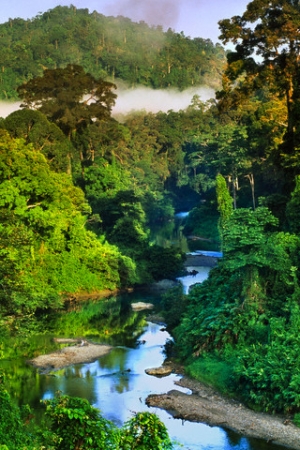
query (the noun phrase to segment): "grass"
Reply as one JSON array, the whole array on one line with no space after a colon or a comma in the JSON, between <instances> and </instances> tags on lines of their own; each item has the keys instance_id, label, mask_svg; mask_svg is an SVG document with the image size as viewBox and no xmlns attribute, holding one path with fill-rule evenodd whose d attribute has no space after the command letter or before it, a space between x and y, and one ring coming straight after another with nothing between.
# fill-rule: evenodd
<instances>
[{"instance_id":1,"label":"grass","mask_svg":"<svg viewBox=\"0 0 300 450\"><path fill-rule=\"evenodd\" d=\"M233 365L228 362L223 361L217 358L209 357L203 357L194 361L186 367L186 373L193 378L217 389L221 393L227 395L232 395L234 392L234 386Z\"/></svg>"}]
</instances>

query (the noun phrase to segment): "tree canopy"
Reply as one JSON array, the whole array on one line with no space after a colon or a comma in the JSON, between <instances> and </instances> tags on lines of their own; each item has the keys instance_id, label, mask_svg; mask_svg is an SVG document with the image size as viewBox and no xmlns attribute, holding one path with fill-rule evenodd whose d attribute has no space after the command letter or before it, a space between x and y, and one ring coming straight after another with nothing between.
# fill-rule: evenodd
<instances>
[{"instance_id":1,"label":"tree canopy","mask_svg":"<svg viewBox=\"0 0 300 450\"><path fill-rule=\"evenodd\" d=\"M70 64L66 67L61 69L49 69L45 70L43 76L35 78L18 87L17 91L23 102L22 106L31 109L38 109L61 128L66 135L71 138L72 133L84 128L95 120L104 120L110 117L111 109L115 102L116 94L111 91L117 86L102 79L97 80L90 74L85 72L81 66Z\"/></svg>"},{"instance_id":2,"label":"tree canopy","mask_svg":"<svg viewBox=\"0 0 300 450\"><path fill-rule=\"evenodd\" d=\"M175 86L180 90L190 84L194 85L219 72L224 50L200 39L192 40L183 35L118 18L103 19L99 14L73 8L58 7L30 22L15 20L1 28L0 41L7 43L8 54L22 55L18 77L24 109L0 120L0 194L1 314L23 314L60 306L66 295L152 283L164 275L175 279L182 268L184 257L179 247L167 248L173 240L174 212L192 210L178 230L187 234L190 249L222 248L223 257L203 284L194 287L186 297L178 288L164 300L165 313L174 329L177 349L191 373L201 377L207 368L225 368L228 375L226 389L232 394L233 385L250 406L267 410L300 414L298 341L300 264L299 217L299 97L298 37L299 2L252 0L243 15L220 21L222 40L235 43L235 51L229 53L221 90L215 100L204 103L196 96L185 110L154 113L135 111L117 120L109 117L115 99L114 84L103 80L123 77L133 86L140 82L155 88ZM154 244L153 231L166 224L169 238L165 247ZM3 60L0 82L4 91L11 66L10 58ZM204 72L203 61L208 58L215 62L215 71ZM40 55L42 67L31 65L31 51ZM82 39L77 30L83 32L86 60L81 55ZM278 362L281 352L289 362L285 367ZM16 46L18 39L27 45Z\"/></svg>"},{"instance_id":3,"label":"tree canopy","mask_svg":"<svg viewBox=\"0 0 300 450\"><path fill-rule=\"evenodd\" d=\"M95 11L72 6L58 6L27 20L12 18L7 22L0 25L0 43L2 50L0 78L0 99L17 99L16 91L17 87L33 78L40 77L45 69L65 68L68 64L80 64L87 73L91 73L97 79L123 80L131 87L143 85L155 88L177 87L183 89L197 85L220 86L222 70L225 62L225 51L220 44L215 45L208 39L186 37L183 33L176 33L170 29L166 33L161 26L151 27L143 21L136 23L125 17L107 17Z\"/></svg>"},{"instance_id":4,"label":"tree canopy","mask_svg":"<svg viewBox=\"0 0 300 450\"><path fill-rule=\"evenodd\" d=\"M64 294L79 292L83 290L99 290L107 288L113 289L121 285L130 272L133 276L133 283L135 270L133 262L104 240L100 241L92 232L86 230L85 225L90 209L82 190L74 185L70 176L64 173L52 172L44 156L20 139L12 139L3 131L0 138L0 206L1 224L0 228L1 276L2 289L0 296L1 313L33 312L38 308L44 309L61 305Z\"/></svg>"},{"instance_id":5,"label":"tree canopy","mask_svg":"<svg viewBox=\"0 0 300 450\"><path fill-rule=\"evenodd\" d=\"M224 43L232 42L235 46L235 51L228 53L228 65L223 80L223 91L218 95L226 103L226 99L236 104L252 93L256 93L266 84L271 92L284 98L287 110L287 130L285 138L285 152L293 156L299 147L299 133L298 129L299 117L300 88L299 83L299 52L300 44L299 33L300 9L299 2L290 0L253 0L248 5L246 10L242 16L235 16L229 19L219 21L221 33L220 37Z\"/></svg>"}]
</instances>

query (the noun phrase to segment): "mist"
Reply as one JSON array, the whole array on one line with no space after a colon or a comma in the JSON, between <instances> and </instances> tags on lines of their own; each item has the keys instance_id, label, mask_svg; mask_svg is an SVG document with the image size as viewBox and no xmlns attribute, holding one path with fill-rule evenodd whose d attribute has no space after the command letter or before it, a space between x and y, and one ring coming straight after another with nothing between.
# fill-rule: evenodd
<instances>
[{"instance_id":1,"label":"mist","mask_svg":"<svg viewBox=\"0 0 300 450\"><path fill-rule=\"evenodd\" d=\"M18 109L21 103L19 102L8 102L0 101L0 117L4 118L6 117L10 114Z\"/></svg>"},{"instance_id":2,"label":"mist","mask_svg":"<svg viewBox=\"0 0 300 450\"><path fill-rule=\"evenodd\" d=\"M166 30L169 28L176 28L184 10L192 8L192 9L199 5L199 0L185 0L184 2L181 0L153 0L149 1L135 0L113 0L103 8L105 14L114 16L121 15L126 17L130 17L133 21L144 21L151 26L161 25Z\"/></svg>"},{"instance_id":3,"label":"mist","mask_svg":"<svg viewBox=\"0 0 300 450\"><path fill-rule=\"evenodd\" d=\"M215 92L212 88L202 87L189 88L181 92L175 89L155 90L145 87L139 87L134 89L126 89L120 88L116 90L117 96L116 103L112 111L112 115L116 117L119 115L126 115L134 111L143 111L156 113L160 111L163 112L167 112L170 110L177 111L186 109L190 105L194 95L198 95L203 102L215 97ZM20 106L20 102L2 102L0 104L0 117L4 118L14 111L18 110Z\"/></svg>"},{"instance_id":4,"label":"mist","mask_svg":"<svg viewBox=\"0 0 300 450\"><path fill-rule=\"evenodd\" d=\"M189 88L181 92L175 89L154 90L146 87L137 87L139 88L116 91L118 96L113 112L113 115L121 114L125 115L133 111L137 111L141 110L156 113L160 111L162 112L166 112L170 110L177 111L185 109L190 105L194 95L198 95L203 102L215 97L215 92L212 88L202 87Z\"/></svg>"}]
</instances>

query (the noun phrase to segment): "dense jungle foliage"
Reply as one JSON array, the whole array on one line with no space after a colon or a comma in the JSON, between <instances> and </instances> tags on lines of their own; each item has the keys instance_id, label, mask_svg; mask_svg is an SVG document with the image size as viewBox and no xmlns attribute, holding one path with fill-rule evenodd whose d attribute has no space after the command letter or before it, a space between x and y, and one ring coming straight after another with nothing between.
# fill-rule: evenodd
<instances>
[{"instance_id":1,"label":"dense jungle foliage","mask_svg":"<svg viewBox=\"0 0 300 450\"><path fill-rule=\"evenodd\" d=\"M16 89L21 84L43 74L43 70L64 67L69 64L77 64L96 77L125 80L130 88L138 84L155 88L173 87L183 89L191 86L206 85L213 87L220 87L221 76L225 62L225 52L221 45L214 45L210 40L198 38L192 39L170 29L166 32L160 27L149 27L145 22L135 23L125 17L107 17L94 11L90 13L88 9L78 9L74 5L69 6L60 6L43 13L30 20L24 20L20 18L12 18L6 23L0 24L0 44L1 48L0 71L0 99L17 99Z\"/></svg>"},{"instance_id":2,"label":"dense jungle foliage","mask_svg":"<svg viewBox=\"0 0 300 450\"><path fill-rule=\"evenodd\" d=\"M149 227L154 206L158 200L163 204L164 180L168 174L168 163L164 155L150 145L154 142L150 135L148 145L144 138L145 129L131 131L111 118L110 111L116 95L112 92L114 85L86 74L80 65L68 65L65 69L47 70L43 77L32 80L18 89L25 105L24 110L14 112L1 121L1 251L3 263L1 267L2 285L0 306L2 314L33 313L38 309L56 308L60 306L64 297L85 292L98 292L105 289L111 290L155 281L165 276L174 277L182 267L184 256L177 248L159 249L151 243ZM90 104L80 100L88 92L95 101ZM138 143L143 139L143 150L147 144L150 152L144 155ZM174 207L169 203L168 217L174 214ZM36 106L40 103L38 110L30 109L33 99ZM135 153L129 151L127 145L133 148L137 142ZM56 101L51 100L55 91ZM118 145L125 148L117 150Z\"/></svg>"},{"instance_id":3,"label":"dense jungle foliage","mask_svg":"<svg viewBox=\"0 0 300 450\"><path fill-rule=\"evenodd\" d=\"M182 268L184 257L179 249L158 247L151 240L151 227L170 221L175 211L191 209L183 232L213 241L223 252L223 258L204 283L193 288L187 297L177 290L166 295L163 304L175 337L177 353L193 376L212 380L228 393L239 396L251 407L272 412L300 413L299 300L299 256L300 252L299 221L300 192L299 153L300 144L299 29L300 6L290 0L281 1L252 0L243 15L220 21L222 41L236 44L235 51L229 53L222 84L214 99L204 104L196 95L185 110L154 113L139 111L127 115L121 124L110 115L117 91L113 83L105 80L107 76L123 77L132 84L142 82L152 87L185 86L202 81L194 74L186 81L191 65L195 70L197 57L204 58L203 41L195 42L181 35L150 28L144 23L136 25L124 18L108 18L72 8L58 7L31 21L16 19L1 26L1 38L8 55L3 65L1 77L7 98L14 98L18 91L23 108L0 120L0 233L1 277L0 308L3 321L9 316L31 314L61 306L65 296L150 283L163 277L175 277ZM132 27L136 26L153 36L153 48L146 38L143 56L156 57L155 73L145 71L125 50L129 45L136 58L143 53L134 51ZM94 22L103 20L107 27L97 38L98 47L93 39L82 54L77 47ZM191 61L171 64L168 72L169 55L190 55L184 46L192 44ZM223 65L224 50L209 45L211 51ZM25 39L25 43L11 50L12 35L17 31L16 42ZM31 59L33 53L50 60L40 64ZM96 64L93 68L81 54L92 55ZM43 26L53 41L44 43ZM53 17L56 28L50 32ZM113 46L121 51L111 54ZM128 75L121 74L121 65Z\"/></svg>"},{"instance_id":4,"label":"dense jungle foliage","mask_svg":"<svg viewBox=\"0 0 300 450\"><path fill-rule=\"evenodd\" d=\"M215 384L225 392L239 397L253 408L270 412L282 412L294 414L298 422L300 409L299 308L299 257L300 253L299 226L300 185L299 166L299 101L300 97L298 53L300 45L298 30L300 11L299 2L252 0L241 17L237 16L220 22L223 41L236 43L235 51L228 55L228 65L223 77L223 89L217 93L219 117L218 128L214 127L207 133L200 132L197 138L197 150L194 155L198 162L202 158L218 168L216 179L216 193L219 215L219 228L223 258L211 272L207 281L191 290L188 297L174 291L165 298L165 308L171 318L178 355L185 360L191 375ZM252 204L245 197L244 184L247 179L252 192Z\"/></svg>"}]
</instances>

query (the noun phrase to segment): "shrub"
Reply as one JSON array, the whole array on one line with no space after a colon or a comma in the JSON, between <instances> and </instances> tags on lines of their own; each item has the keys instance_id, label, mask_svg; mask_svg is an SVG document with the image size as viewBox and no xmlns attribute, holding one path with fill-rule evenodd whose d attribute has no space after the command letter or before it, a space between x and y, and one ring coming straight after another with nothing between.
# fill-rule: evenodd
<instances>
[{"instance_id":1,"label":"shrub","mask_svg":"<svg viewBox=\"0 0 300 450\"><path fill-rule=\"evenodd\" d=\"M51 424L51 429L53 433L53 439L56 445L55 448L58 450L68 450L72 449L77 450L81 449L90 450L97 448L99 450L117 449L118 434L112 423L102 417L97 409L91 406L87 400L75 397L71 397L64 395L59 395L53 399L46 400L46 416L50 418Z\"/></svg>"},{"instance_id":2,"label":"shrub","mask_svg":"<svg viewBox=\"0 0 300 450\"><path fill-rule=\"evenodd\" d=\"M29 430L29 420L23 421L20 410L12 401L8 393L3 384L3 377L0 375L0 450L29 450L34 449L34 439ZM28 413L26 416L28 420Z\"/></svg>"},{"instance_id":3,"label":"shrub","mask_svg":"<svg viewBox=\"0 0 300 450\"><path fill-rule=\"evenodd\" d=\"M142 412L138 413L124 425L121 438L120 450L144 450L148 449L155 450L171 450L173 447L171 440L169 438L167 430L164 424L159 419L157 416L148 412Z\"/></svg>"}]
</instances>

